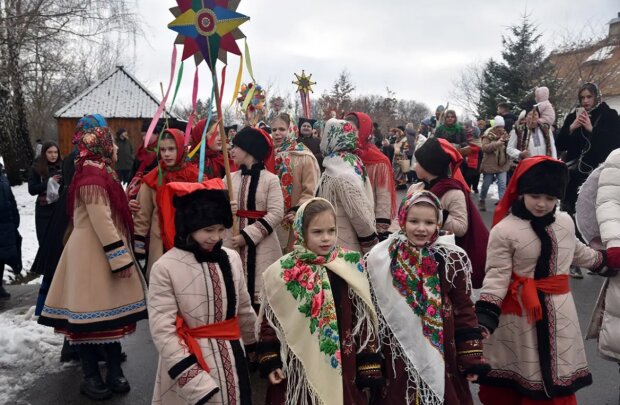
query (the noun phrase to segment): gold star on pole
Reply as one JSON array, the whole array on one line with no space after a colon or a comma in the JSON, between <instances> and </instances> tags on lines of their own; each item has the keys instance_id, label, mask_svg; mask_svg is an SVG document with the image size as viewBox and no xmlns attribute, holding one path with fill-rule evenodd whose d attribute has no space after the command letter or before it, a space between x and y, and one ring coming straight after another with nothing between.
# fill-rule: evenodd
<instances>
[{"instance_id":1,"label":"gold star on pole","mask_svg":"<svg viewBox=\"0 0 620 405\"><path fill-rule=\"evenodd\" d=\"M296 77L297 81L291 82L297 86L297 92L303 92L307 93L309 92L313 92L312 86L318 83L311 81L312 74L306 76L305 72L303 69L301 75L294 73Z\"/></svg>"}]
</instances>

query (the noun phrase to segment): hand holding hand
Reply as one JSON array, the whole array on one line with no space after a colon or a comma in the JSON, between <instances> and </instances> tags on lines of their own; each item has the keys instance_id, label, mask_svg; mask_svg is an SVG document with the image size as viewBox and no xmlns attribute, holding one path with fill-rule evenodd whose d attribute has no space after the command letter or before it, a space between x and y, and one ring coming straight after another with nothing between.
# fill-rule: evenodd
<instances>
[{"instance_id":1,"label":"hand holding hand","mask_svg":"<svg viewBox=\"0 0 620 405\"><path fill-rule=\"evenodd\" d=\"M275 385L279 384L283 381L285 377L283 372L281 368L279 368L270 373L268 377L270 384Z\"/></svg>"},{"instance_id":2,"label":"hand holding hand","mask_svg":"<svg viewBox=\"0 0 620 405\"><path fill-rule=\"evenodd\" d=\"M132 215L134 215L140 211L140 203L136 200L130 200L129 203L129 210Z\"/></svg>"},{"instance_id":3,"label":"hand holding hand","mask_svg":"<svg viewBox=\"0 0 620 405\"><path fill-rule=\"evenodd\" d=\"M233 246L235 249L239 249L242 248L246 246L246 242L243 236L241 235L235 235L237 236L233 236L232 239Z\"/></svg>"},{"instance_id":4,"label":"hand holding hand","mask_svg":"<svg viewBox=\"0 0 620 405\"><path fill-rule=\"evenodd\" d=\"M122 279L129 278L132 276L132 273L134 269L134 266L132 266L128 268L121 271L117 273L118 277Z\"/></svg>"}]
</instances>

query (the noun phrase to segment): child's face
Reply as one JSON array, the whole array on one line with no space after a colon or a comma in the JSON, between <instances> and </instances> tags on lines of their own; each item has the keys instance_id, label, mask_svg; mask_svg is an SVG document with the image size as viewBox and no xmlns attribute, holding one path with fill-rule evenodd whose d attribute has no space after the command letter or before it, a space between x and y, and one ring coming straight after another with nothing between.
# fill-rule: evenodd
<instances>
[{"instance_id":1,"label":"child's face","mask_svg":"<svg viewBox=\"0 0 620 405\"><path fill-rule=\"evenodd\" d=\"M330 210L326 210L315 216L309 223L307 227L304 231L306 246L309 250L319 255L328 255L335 245L337 241L336 227L336 223L334 215Z\"/></svg>"},{"instance_id":2,"label":"child's face","mask_svg":"<svg viewBox=\"0 0 620 405\"><path fill-rule=\"evenodd\" d=\"M221 224L217 224L197 230L190 235L202 249L207 251L211 251L217 243L221 241L224 236L226 231L225 227Z\"/></svg>"},{"instance_id":3,"label":"child's face","mask_svg":"<svg viewBox=\"0 0 620 405\"><path fill-rule=\"evenodd\" d=\"M536 217L542 217L552 212L558 201L558 198L545 194L524 194L524 201L526 209Z\"/></svg>"},{"instance_id":4,"label":"child's face","mask_svg":"<svg viewBox=\"0 0 620 405\"><path fill-rule=\"evenodd\" d=\"M426 245L429 240L433 237L438 228L437 212L434 208L427 204L415 204L408 211L405 229L406 235L410 243L411 243L417 247L422 247Z\"/></svg>"},{"instance_id":5,"label":"child's face","mask_svg":"<svg viewBox=\"0 0 620 405\"><path fill-rule=\"evenodd\" d=\"M419 180L426 181L432 180L431 179L436 176L432 176L424 167L418 162L416 162L415 169L416 174Z\"/></svg>"},{"instance_id":6,"label":"child's face","mask_svg":"<svg viewBox=\"0 0 620 405\"><path fill-rule=\"evenodd\" d=\"M177 147L175 141L171 139L164 139L160 141L159 150L160 156L162 160L167 167L171 167L175 165L177 158Z\"/></svg>"},{"instance_id":7,"label":"child's face","mask_svg":"<svg viewBox=\"0 0 620 405\"><path fill-rule=\"evenodd\" d=\"M244 150L234 145L231 151L231 156L235 164L235 165L239 166L244 165L249 168L255 162L252 156Z\"/></svg>"}]
</instances>

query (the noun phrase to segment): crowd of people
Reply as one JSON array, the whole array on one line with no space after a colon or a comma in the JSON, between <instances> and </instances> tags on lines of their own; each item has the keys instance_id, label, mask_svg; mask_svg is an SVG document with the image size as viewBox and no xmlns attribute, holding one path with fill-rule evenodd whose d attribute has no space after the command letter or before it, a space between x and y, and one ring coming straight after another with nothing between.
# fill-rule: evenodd
<instances>
[{"instance_id":1,"label":"crowd of people","mask_svg":"<svg viewBox=\"0 0 620 405\"><path fill-rule=\"evenodd\" d=\"M499 103L494 119L460 123L454 110L439 107L433 117L389 129L388 137L364 112L352 112L322 122L283 114L254 126L228 126L223 140L216 123L196 122L187 146L183 131L163 127L135 152L123 128L113 134L104 117L94 114L80 119L73 138L74 151L63 160L56 142L43 142L27 188L36 199L35 220L40 248L31 271L43 275L36 310L39 322L66 336L61 360L79 359L82 366L81 394L99 401L131 390L121 366L126 357L120 340L135 331L137 322L147 318L159 361L152 402L158 404L251 404L250 373L258 371L268 385L265 404L473 404L470 382L480 384L478 395L483 404L576 404L575 392L592 383L568 277L582 267L608 278L589 332L606 358L620 363L620 342L615 331L620 294L614 277L620 267L620 118L603 100L598 88L589 82L579 89L577 106L555 130L556 115L545 87L515 116L510 105ZM0 205L7 214L0 217L0 263L19 271L19 211L5 176L0 177ZM588 218L579 217L579 189L586 180L595 191ZM497 182L498 196L490 232L482 219L492 182ZM597 236L583 239L574 224L576 214L582 230L587 222ZM204 157L192 152L204 141ZM406 190L406 197L398 204L398 189ZM480 289L479 299L474 304L471 290ZM105 379L98 361L106 361ZM229 157L223 153L224 143L231 147ZM2 287L1 298L10 298Z\"/></svg>"}]
</instances>

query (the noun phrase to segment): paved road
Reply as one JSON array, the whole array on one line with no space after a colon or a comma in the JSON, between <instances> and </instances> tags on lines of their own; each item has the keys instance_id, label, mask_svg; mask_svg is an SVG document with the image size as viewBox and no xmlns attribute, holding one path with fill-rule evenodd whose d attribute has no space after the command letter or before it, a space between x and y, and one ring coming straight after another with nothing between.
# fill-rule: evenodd
<instances>
[{"instance_id":1,"label":"paved road","mask_svg":"<svg viewBox=\"0 0 620 405\"><path fill-rule=\"evenodd\" d=\"M131 392L123 396L116 396L105 403L112 405L142 405L150 404L155 373L157 366L157 355L149 334L147 322L141 322L136 333L125 340L124 349L128 354L128 360L123 367L132 387ZM73 404L88 405L92 403L79 394L80 371L78 366L74 366L57 373L43 376L23 393L16 404L46 405L54 404L73 405ZM591 405L618 405L620 378L617 364L603 360L596 354L596 343L586 341L586 349L589 362L594 378L594 385L579 391L577 396L580 404ZM587 327L593 306L602 282L600 278L586 275L583 280L572 280L571 285L577 306L582 332ZM14 302L10 305L33 305L36 297L32 286L9 286L9 290L14 296ZM254 373L253 382L255 404L263 404L265 385ZM482 213L486 223L490 224L492 213ZM0 307L0 311L7 308Z\"/></svg>"}]
</instances>

